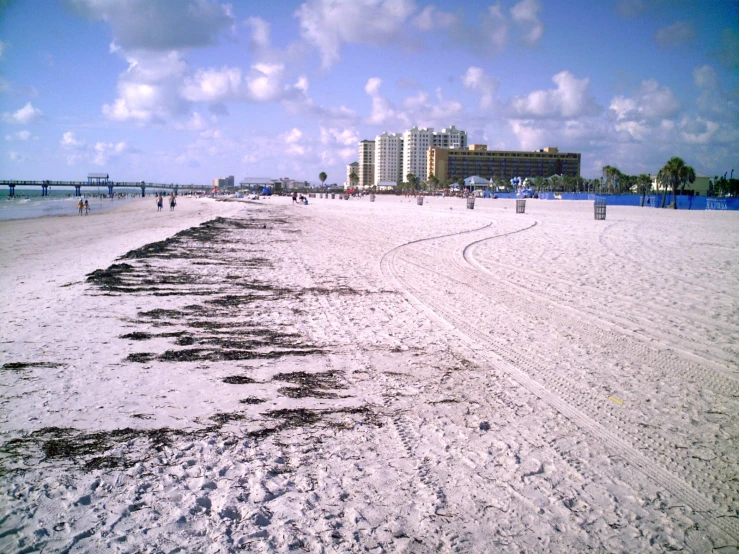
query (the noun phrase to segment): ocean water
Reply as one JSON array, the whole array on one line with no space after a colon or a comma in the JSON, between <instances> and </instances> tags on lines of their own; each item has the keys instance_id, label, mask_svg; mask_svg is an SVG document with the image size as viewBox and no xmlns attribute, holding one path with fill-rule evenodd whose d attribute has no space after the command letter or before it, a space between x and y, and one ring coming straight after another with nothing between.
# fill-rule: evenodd
<instances>
[{"instance_id":1,"label":"ocean water","mask_svg":"<svg viewBox=\"0 0 739 554\"><path fill-rule=\"evenodd\" d=\"M26 188L16 187L16 194L14 198L9 197L7 187L0 191L0 221L16 219L24 219L57 216L78 216L78 205L79 197L73 197L74 189L66 190L51 190L48 196L42 198L40 187L32 187ZM132 188L129 198L121 198L111 199L102 197L103 191L82 195L88 201L90 214L107 211L134 197L135 192Z\"/></svg>"}]
</instances>

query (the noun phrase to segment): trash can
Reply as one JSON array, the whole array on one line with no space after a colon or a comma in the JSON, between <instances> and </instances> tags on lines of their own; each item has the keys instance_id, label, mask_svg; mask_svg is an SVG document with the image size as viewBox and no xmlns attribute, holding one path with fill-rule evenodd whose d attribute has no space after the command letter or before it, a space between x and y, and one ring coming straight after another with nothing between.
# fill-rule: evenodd
<instances>
[{"instance_id":1,"label":"trash can","mask_svg":"<svg viewBox=\"0 0 739 554\"><path fill-rule=\"evenodd\" d=\"M517 199L516 202L516 213L525 213L525 209L526 201L525 199Z\"/></svg>"},{"instance_id":2,"label":"trash can","mask_svg":"<svg viewBox=\"0 0 739 554\"><path fill-rule=\"evenodd\" d=\"M595 220L606 220L606 202L603 200L599 201L597 199L594 203L594 214Z\"/></svg>"},{"instance_id":3,"label":"trash can","mask_svg":"<svg viewBox=\"0 0 739 554\"><path fill-rule=\"evenodd\" d=\"M475 199L475 197L468 197L467 200L467 209L474 209Z\"/></svg>"},{"instance_id":4,"label":"trash can","mask_svg":"<svg viewBox=\"0 0 739 554\"><path fill-rule=\"evenodd\" d=\"M335 199L335 193L331 193L331 199Z\"/></svg>"},{"instance_id":5,"label":"trash can","mask_svg":"<svg viewBox=\"0 0 739 554\"><path fill-rule=\"evenodd\" d=\"M375 202L375 194L370 194L370 202Z\"/></svg>"},{"instance_id":6,"label":"trash can","mask_svg":"<svg viewBox=\"0 0 739 554\"><path fill-rule=\"evenodd\" d=\"M418 196L417 199L417 205L422 206L424 201L424 197L422 196Z\"/></svg>"}]
</instances>

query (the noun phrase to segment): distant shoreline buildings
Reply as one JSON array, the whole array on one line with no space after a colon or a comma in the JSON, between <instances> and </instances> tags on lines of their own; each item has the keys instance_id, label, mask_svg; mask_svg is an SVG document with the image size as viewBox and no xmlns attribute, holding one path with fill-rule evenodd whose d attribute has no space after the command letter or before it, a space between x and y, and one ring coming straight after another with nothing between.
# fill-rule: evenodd
<instances>
[{"instance_id":1,"label":"distant shoreline buildings","mask_svg":"<svg viewBox=\"0 0 739 554\"><path fill-rule=\"evenodd\" d=\"M467 132L452 126L437 132L432 128L420 128L416 126L400 134L385 132L376 136L374 140L363 140L358 143L358 160L347 165L346 185L351 185L350 174L357 174L359 189L365 189L378 184L401 183L412 173L419 182L426 181L432 174L441 184L461 178L477 176L487 179L500 179L507 181L515 177L548 177L554 175L565 175L580 178L581 153L560 152L556 147L549 147L536 151L506 151L488 150L485 144L468 145Z\"/></svg>"}]
</instances>

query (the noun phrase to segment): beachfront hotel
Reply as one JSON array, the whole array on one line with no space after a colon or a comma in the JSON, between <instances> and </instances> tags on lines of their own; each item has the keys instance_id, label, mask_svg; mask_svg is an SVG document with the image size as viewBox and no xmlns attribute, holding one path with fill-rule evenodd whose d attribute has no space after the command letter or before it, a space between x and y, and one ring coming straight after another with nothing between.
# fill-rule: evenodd
<instances>
[{"instance_id":1,"label":"beachfront hotel","mask_svg":"<svg viewBox=\"0 0 739 554\"><path fill-rule=\"evenodd\" d=\"M375 141L365 140L359 142L358 151L359 160L358 165L359 188L362 190L370 187L374 184L375 170Z\"/></svg>"},{"instance_id":2,"label":"beachfront hotel","mask_svg":"<svg viewBox=\"0 0 739 554\"><path fill-rule=\"evenodd\" d=\"M486 145L473 144L466 148L445 148L430 146L427 151L426 168L427 175L434 174L442 183L454 178L463 178L474 175L489 179L494 177L506 180L516 177L548 177L554 175L580 176L581 154L560 152L552 146L535 152L517 151L504 151L488 150Z\"/></svg>"},{"instance_id":3,"label":"beachfront hotel","mask_svg":"<svg viewBox=\"0 0 739 554\"><path fill-rule=\"evenodd\" d=\"M375 137L375 173L374 180L375 184L390 181L395 183L404 181L402 173L403 138L401 134L385 132Z\"/></svg>"},{"instance_id":4,"label":"beachfront hotel","mask_svg":"<svg viewBox=\"0 0 739 554\"><path fill-rule=\"evenodd\" d=\"M427 151L432 147L443 149L462 149L467 147L467 131L459 130L452 126L437 133L431 128L422 128L414 127L403 133L402 180L411 172L419 181L425 181L427 177Z\"/></svg>"}]
</instances>

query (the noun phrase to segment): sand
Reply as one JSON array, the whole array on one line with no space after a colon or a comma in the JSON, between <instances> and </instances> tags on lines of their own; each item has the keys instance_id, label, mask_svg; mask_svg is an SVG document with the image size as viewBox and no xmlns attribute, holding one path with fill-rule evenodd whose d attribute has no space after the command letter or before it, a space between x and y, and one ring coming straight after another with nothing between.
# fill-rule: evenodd
<instances>
[{"instance_id":1,"label":"sand","mask_svg":"<svg viewBox=\"0 0 739 554\"><path fill-rule=\"evenodd\" d=\"M739 536L739 213L608 207L606 221L594 221L592 202L528 200L524 214L516 214L514 200L478 199L472 211L459 199L406 199L378 196L377 201L312 198L308 206L293 206L289 198L226 202L182 198L174 212L157 213L151 200L133 201L110 213L0 223L0 319L0 552L592 552L736 552Z\"/></svg>"}]
</instances>

